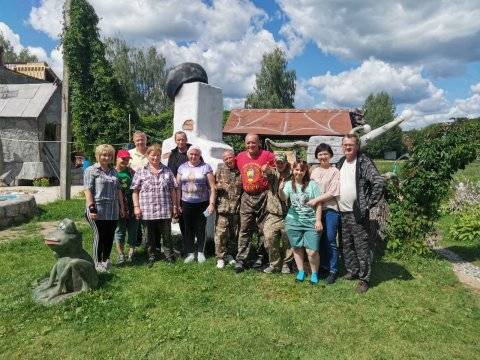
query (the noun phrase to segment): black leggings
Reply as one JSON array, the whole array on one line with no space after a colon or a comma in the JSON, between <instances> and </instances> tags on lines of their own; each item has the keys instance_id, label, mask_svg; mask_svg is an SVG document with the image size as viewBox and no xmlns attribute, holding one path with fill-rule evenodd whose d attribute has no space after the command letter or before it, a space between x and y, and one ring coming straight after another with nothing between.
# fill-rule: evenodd
<instances>
[{"instance_id":1,"label":"black leggings","mask_svg":"<svg viewBox=\"0 0 480 360\"><path fill-rule=\"evenodd\" d=\"M210 202L192 203L182 202L182 211L185 228L185 234L183 238L183 244L185 253L189 254L194 252L194 246L195 236L197 239L197 252L204 252L205 244L205 237L206 217L202 214L207 208Z\"/></svg>"},{"instance_id":2,"label":"black leggings","mask_svg":"<svg viewBox=\"0 0 480 360\"><path fill-rule=\"evenodd\" d=\"M108 260L110 256L112 248L114 237L115 230L117 225L117 220L93 220L86 217L92 229L93 233L93 252L92 256L96 264L100 262L103 262Z\"/></svg>"}]
</instances>

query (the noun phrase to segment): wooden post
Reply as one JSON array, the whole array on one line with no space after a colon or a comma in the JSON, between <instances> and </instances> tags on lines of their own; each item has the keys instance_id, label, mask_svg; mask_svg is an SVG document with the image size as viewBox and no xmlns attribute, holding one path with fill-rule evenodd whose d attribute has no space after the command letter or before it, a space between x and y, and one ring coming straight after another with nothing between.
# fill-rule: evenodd
<instances>
[{"instance_id":1,"label":"wooden post","mask_svg":"<svg viewBox=\"0 0 480 360\"><path fill-rule=\"evenodd\" d=\"M60 198L66 200L70 199L71 195L71 135L71 130L69 106L69 72L67 63L64 56L63 69L62 94L61 119L61 138L60 161ZM64 35L70 24L70 16L71 0L66 0L64 6Z\"/></svg>"}]
</instances>

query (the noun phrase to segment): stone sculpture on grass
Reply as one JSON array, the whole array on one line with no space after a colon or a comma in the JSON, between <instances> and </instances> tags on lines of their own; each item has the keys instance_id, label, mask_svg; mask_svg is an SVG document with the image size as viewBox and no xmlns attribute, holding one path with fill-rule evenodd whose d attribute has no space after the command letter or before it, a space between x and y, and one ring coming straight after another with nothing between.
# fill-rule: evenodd
<instances>
[{"instance_id":1,"label":"stone sculpture on grass","mask_svg":"<svg viewBox=\"0 0 480 360\"><path fill-rule=\"evenodd\" d=\"M45 237L45 244L53 250L57 259L58 259L51 271L50 277L37 282L33 292L33 296L36 301L45 304L52 304L60 302L81 292L97 288L98 284L98 276L94 266L93 258L82 248L82 236L78 231L73 221L69 219L64 219L59 224L56 230Z\"/></svg>"}]
</instances>

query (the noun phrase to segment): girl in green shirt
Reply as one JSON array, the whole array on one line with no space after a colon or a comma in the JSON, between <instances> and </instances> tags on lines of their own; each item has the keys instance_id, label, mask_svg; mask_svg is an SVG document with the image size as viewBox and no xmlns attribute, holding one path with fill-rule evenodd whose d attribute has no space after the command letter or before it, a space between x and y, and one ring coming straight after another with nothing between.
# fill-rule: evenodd
<instances>
[{"instance_id":1,"label":"girl in green shirt","mask_svg":"<svg viewBox=\"0 0 480 360\"><path fill-rule=\"evenodd\" d=\"M304 266L304 247L306 251L312 272L310 283L314 285L318 283L319 251L320 236L322 231L321 214L321 206L317 206L313 208L307 205L308 201L321 195L321 190L314 181L310 181L308 164L304 161L298 161L293 164L292 171L292 179L285 183L282 181L279 187L279 197L284 201L290 200L291 205L285 219L285 224L286 232L293 250L295 260L298 270L296 281L303 282L305 277Z\"/></svg>"}]
</instances>

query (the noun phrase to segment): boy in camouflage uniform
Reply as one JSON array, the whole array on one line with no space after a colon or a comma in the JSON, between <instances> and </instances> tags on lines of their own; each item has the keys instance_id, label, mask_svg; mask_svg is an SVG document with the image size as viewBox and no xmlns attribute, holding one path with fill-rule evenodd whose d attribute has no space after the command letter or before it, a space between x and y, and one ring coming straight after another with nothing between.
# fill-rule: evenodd
<instances>
[{"instance_id":1,"label":"boy in camouflage uniform","mask_svg":"<svg viewBox=\"0 0 480 360\"><path fill-rule=\"evenodd\" d=\"M278 188L281 181L286 181L290 179L291 173L290 165L284 153L279 153L275 155L276 165L276 169L270 168L266 168L266 174L269 180L270 187L268 191L267 202L267 214L264 225L264 230L265 246L268 252L269 260L269 266L263 270L265 273L280 272L288 274L291 270L288 264L293 258L293 253L290 248L288 240L285 233L284 220L287 210L287 204L279 199L278 194Z\"/></svg>"},{"instance_id":2,"label":"boy in camouflage uniform","mask_svg":"<svg viewBox=\"0 0 480 360\"><path fill-rule=\"evenodd\" d=\"M217 214L214 238L215 246L215 252L217 260L217 268L221 269L225 267L225 263L234 264L235 260L240 220L239 213L242 190L242 183L240 173L237 167L234 153L230 150L226 150L223 154L223 158L224 164L219 164L215 175L217 192L216 205Z\"/></svg>"}]
</instances>

